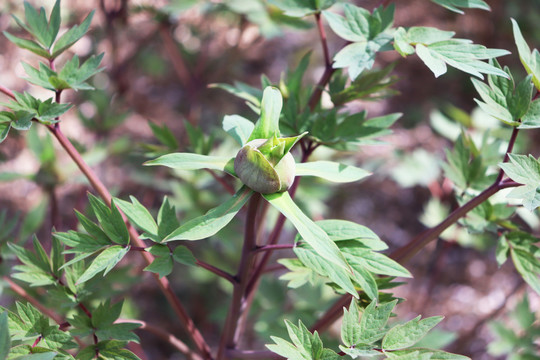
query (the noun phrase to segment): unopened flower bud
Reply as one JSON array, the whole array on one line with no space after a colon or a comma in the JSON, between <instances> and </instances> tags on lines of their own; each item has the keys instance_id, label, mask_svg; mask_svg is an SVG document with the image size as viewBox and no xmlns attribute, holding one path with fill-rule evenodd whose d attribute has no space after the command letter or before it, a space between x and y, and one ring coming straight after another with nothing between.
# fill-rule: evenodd
<instances>
[{"instance_id":1,"label":"unopened flower bud","mask_svg":"<svg viewBox=\"0 0 540 360\"><path fill-rule=\"evenodd\" d=\"M285 191L289 189L293 182L295 177L295 162L293 156L288 152L274 165L259 149L262 145L266 143L267 139L256 139L247 143L238 153L234 162L234 169L236 174L245 185L257 192L264 194L268 194Z\"/></svg>"}]
</instances>

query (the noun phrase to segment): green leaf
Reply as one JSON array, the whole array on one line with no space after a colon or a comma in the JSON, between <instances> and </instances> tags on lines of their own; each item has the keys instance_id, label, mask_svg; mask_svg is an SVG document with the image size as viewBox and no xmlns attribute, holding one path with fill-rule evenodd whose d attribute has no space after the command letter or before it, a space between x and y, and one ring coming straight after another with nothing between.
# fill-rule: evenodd
<instances>
[{"instance_id":1,"label":"green leaf","mask_svg":"<svg viewBox=\"0 0 540 360\"><path fill-rule=\"evenodd\" d=\"M53 49L51 58L54 59L63 52L84 36L88 30L94 14L95 10L92 10L88 16L84 20L80 25L75 25L60 37L56 42Z\"/></svg>"},{"instance_id":2,"label":"green leaf","mask_svg":"<svg viewBox=\"0 0 540 360\"><path fill-rule=\"evenodd\" d=\"M531 211L540 206L540 162L531 155L528 156L522 155L509 154L510 163L500 163L499 165L508 177L515 181L525 185L513 189L507 196L511 198L523 199L523 206Z\"/></svg>"},{"instance_id":3,"label":"green leaf","mask_svg":"<svg viewBox=\"0 0 540 360\"><path fill-rule=\"evenodd\" d=\"M156 257L152 263L146 267L145 266L144 271L147 271L159 274L160 278L168 275L172 272L173 268L173 260L171 256L167 256L163 257Z\"/></svg>"},{"instance_id":4,"label":"green leaf","mask_svg":"<svg viewBox=\"0 0 540 360\"><path fill-rule=\"evenodd\" d=\"M188 153L173 153L171 154L164 155L156 159L145 162L144 165L149 166L154 166L159 165L180 170L192 170L209 169L223 171L233 175L235 175L233 165L233 159L229 157L211 156Z\"/></svg>"},{"instance_id":5,"label":"green leaf","mask_svg":"<svg viewBox=\"0 0 540 360\"><path fill-rule=\"evenodd\" d=\"M129 244L129 232L120 212L118 210L113 199L110 208L100 199L90 193L88 193L89 202L103 230L112 241L118 244L125 245Z\"/></svg>"},{"instance_id":6,"label":"green leaf","mask_svg":"<svg viewBox=\"0 0 540 360\"><path fill-rule=\"evenodd\" d=\"M322 359L321 360L329 359L335 360L337 357L332 356L332 352L328 349L324 349L322 341L316 332L312 334L299 319L298 326L297 326L287 320L285 320L289 336L293 343L292 344L280 338L271 336L271 338L276 344L268 344L265 346L273 352L286 358L286 359L297 360Z\"/></svg>"},{"instance_id":7,"label":"green leaf","mask_svg":"<svg viewBox=\"0 0 540 360\"><path fill-rule=\"evenodd\" d=\"M367 171L357 167L329 161L315 161L313 162L309 162L296 164L296 176L316 176L331 181L341 183L353 182L358 181L372 174Z\"/></svg>"},{"instance_id":8,"label":"green leaf","mask_svg":"<svg viewBox=\"0 0 540 360\"><path fill-rule=\"evenodd\" d=\"M398 350L412 346L425 336L428 332L440 322L444 318L441 316L431 317L420 320L421 316L418 317L404 324L398 325L389 330L383 339L382 346L384 350Z\"/></svg>"},{"instance_id":9,"label":"green leaf","mask_svg":"<svg viewBox=\"0 0 540 360\"><path fill-rule=\"evenodd\" d=\"M409 271L395 261L386 256L386 255L375 252L369 249L358 249L357 247L349 248L345 245L344 247L340 247L350 265L355 269L357 265L373 273L378 274L397 277L412 277Z\"/></svg>"},{"instance_id":10,"label":"green leaf","mask_svg":"<svg viewBox=\"0 0 540 360\"><path fill-rule=\"evenodd\" d=\"M224 90L236 96L245 100L248 105L253 109L253 108L257 109L261 107L261 103L260 99L262 98L262 91L259 89L250 86L244 83L239 82L235 82L233 86L226 84L210 84L209 87L212 88L219 88Z\"/></svg>"},{"instance_id":11,"label":"green leaf","mask_svg":"<svg viewBox=\"0 0 540 360\"><path fill-rule=\"evenodd\" d=\"M14 92L15 99L4 105L16 113L17 118L25 118L25 123L24 130L30 127L29 119L30 120L34 118L47 125L48 125L58 122L57 118L66 112L71 108L72 104L62 104L55 102L54 103L52 98L43 101L34 97L26 92L22 94L17 92ZM11 124L16 128L15 124Z\"/></svg>"},{"instance_id":12,"label":"green leaf","mask_svg":"<svg viewBox=\"0 0 540 360\"><path fill-rule=\"evenodd\" d=\"M511 19L512 23L514 36L518 51L521 62L525 69L528 74L532 75L532 80L536 88L536 89L540 91L540 54L537 49L533 49L532 53L520 30L519 26L515 20Z\"/></svg>"},{"instance_id":13,"label":"green leaf","mask_svg":"<svg viewBox=\"0 0 540 360\"><path fill-rule=\"evenodd\" d=\"M50 56L49 52L37 43L33 41L17 37L5 31L3 33L6 38L17 46L23 49L29 50L35 54L43 57L50 60Z\"/></svg>"},{"instance_id":14,"label":"green leaf","mask_svg":"<svg viewBox=\"0 0 540 360\"><path fill-rule=\"evenodd\" d=\"M531 102L527 111L523 116L521 124L517 127L520 129L529 129L540 128L540 98Z\"/></svg>"},{"instance_id":15,"label":"green leaf","mask_svg":"<svg viewBox=\"0 0 540 360\"><path fill-rule=\"evenodd\" d=\"M372 301L365 309L360 320L360 335L358 339L358 342L370 344L383 338L388 320L398 300L377 305L376 301Z\"/></svg>"},{"instance_id":16,"label":"green leaf","mask_svg":"<svg viewBox=\"0 0 540 360\"><path fill-rule=\"evenodd\" d=\"M187 247L183 246L177 246L174 250L172 256L172 257L176 262L187 265L192 266L196 265L197 261L193 254Z\"/></svg>"},{"instance_id":17,"label":"green leaf","mask_svg":"<svg viewBox=\"0 0 540 360\"><path fill-rule=\"evenodd\" d=\"M437 77L445 73L448 65L465 72L483 79L483 74L490 74L500 76L505 78L509 78L508 74L498 67L481 61L486 60L509 54L510 52L500 49L489 49L481 45L473 44L468 40L462 39L453 39L454 32L442 31L438 29L429 27L413 27L406 31L400 27L394 34L394 48L403 56L413 54L415 45L417 54L433 73Z\"/></svg>"},{"instance_id":18,"label":"green leaf","mask_svg":"<svg viewBox=\"0 0 540 360\"><path fill-rule=\"evenodd\" d=\"M510 247L507 240L506 240L505 236L501 236L498 240L495 255L496 253L496 259L499 266L499 267L503 265L506 261L509 253Z\"/></svg>"},{"instance_id":19,"label":"green leaf","mask_svg":"<svg viewBox=\"0 0 540 360\"><path fill-rule=\"evenodd\" d=\"M245 204L254 192L248 188L244 186L237 191L234 196L217 207L209 211L204 215L191 220L182 225L166 237L164 241L183 240L199 240L212 236L228 224Z\"/></svg>"},{"instance_id":20,"label":"green leaf","mask_svg":"<svg viewBox=\"0 0 540 360\"><path fill-rule=\"evenodd\" d=\"M245 118L238 115L226 115L223 120L223 129L230 135L238 142L240 146L244 146L246 142L247 143L251 133L253 132L255 125L249 120Z\"/></svg>"},{"instance_id":21,"label":"green leaf","mask_svg":"<svg viewBox=\"0 0 540 360\"><path fill-rule=\"evenodd\" d=\"M155 137L164 145L168 147L168 149L173 151L178 149L179 145L177 140L175 136L172 131L168 128L166 124L160 126L149 121L148 123Z\"/></svg>"},{"instance_id":22,"label":"green leaf","mask_svg":"<svg viewBox=\"0 0 540 360\"><path fill-rule=\"evenodd\" d=\"M0 143L4 141L9 133L9 132L11 128L11 122L2 122L4 123L0 123Z\"/></svg>"},{"instance_id":23,"label":"green leaf","mask_svg":"<svg viewBox=\"0 0 540 360\"><path fill-rule=\"evenodd\" d=\"M335 264L345 269L350 269L343 255L339 250L335 243L329 238L327 234L301 211L293 201L287 192L263 195L267 201L290 220L304 240L319 254Z\"/></svg>"},{"instance_id":24,"label":"green leaf","mask_svg":"<svg viewBox=\"0 0 540 360\"><path fill-rule=\"evenodd\" d=\"M131 203L120 199L115 198L115 203L129 219L131 223L135 224L138 227L144 231L150 234L157 235L158 231L158 227L154 219L148 210L134 197L130 196Z\"/></svg>"},{"instance_id":25,"label":"green leaf","mask_svg":"<svg viewBox=\"0 0 540 360\"><path fill-rule=\"evenodd\" d=\"M140 339L133 331L142 325L139 323L118 323L109 325L105 328L97 330L95 334L97 335L99 339L104 339L111 340L113 339L123 341L129 341L139 343Z\"/></svg>"},{"instance_id":26,"label":"green leaf","mask_svg":"<svg viewBox=\"0 0 540 360\"><path fill-rule=\"evenodd\" d=\"M105 269L104 276L126 255L130 248L129 246L123 247L118 245L114 245L106 249L94 259L94 260L77 281L77 284L81 284L89 280Z\"/></svg>"},{"instance_id":27,"label":"green leaf","mask_svg":"<svg viewBox=\"0 0 540 360\"><path fill-rule=\"evenodd\" d=\"M3 311L0 315L0 360L6 360L10 351L11 343L8 325L8 311Z\"/></svg>"},{"instance_id":28,"label":"green leaf","mask_svg":"<svg viewBox=\"0 0 540 360\"><path fill-rule=\"evenodd\" d=\"M168 199L169 198L165 197L157 215L158 229L158 237L160 240L165 238L169 234L177 228L179 227L179 222L176 216L176 212L175 207L170 204Z\"/></svg>"},{"instance_id":29,"label":"green leaf","mask_svg":"<svg viewBox=\"0 0 540 360\"><path fill-rule=\"evenodd\" d=\"M523 278L531 287L535 291L540 295L540 260L530 253L522 250L521 249L511 248L511 255L514 265Z\"/></svg>"},{"instance_id":30,"label":"green leaf","mask_svg":"<svg viewBox=\"0 0 540 360\"><path fill-rule=\"evenodd\" d=\"M56 357L58 353L56 352L45 352L43 353L35 353L28 355L20 357L18 357L14 360L51 360L55 358Z\"/></svg>"},{"instance_id":31,"label":"green leaf","mask_svg":"<svg viewBox=\"0 0 540 360\"><path fill-rule=\"evenodd\" d=\"M359 322L360 316L358 307L355 300L352 300L348 310L344 308L344 313L341 326L341 338L343 343L348 347L353 347L360 342L361 334L361 328Z\"/></svg>"},{"instance_id":32,"label":"green leaf","mask_svg":"<svg viewBox=\"0 0 540 360\"><path fill-rule=\"evenodd\" d=\"M274 87L268 87L264 89L261 105L261 116L255 125L254 129L250 135L248 141L256 139L268 139L273 136L280 137L279 122L280 115L283 104L283 99L280 90Z\"/></svg>"},{"instance_id":33,"label":"green leaf","mask_svg":"<svg viewBox=\"0 0 540 360\"><path fill-rule=\"evenodd\" d=\"M345 220L328 219L317 221L316 224L327 233L331 240L335 241L350 240L355 240L361 243L365 247L376 251L380 251L388 249L388 246L372 231L367 227Z\"/></svg>"},{"instance_id":34,"label":"green leaf","mask_svg":"<svg viewBox=\"0 0 540 360\"><path fill-rule=\"evenodd\" d=\"M492 9L489 6L485 1L481 0L430 0L433 2L448 9L449 10L461 14L465 13L459 8L471 8L484 10L489 11Z\"/></svg>"}]
</instances>

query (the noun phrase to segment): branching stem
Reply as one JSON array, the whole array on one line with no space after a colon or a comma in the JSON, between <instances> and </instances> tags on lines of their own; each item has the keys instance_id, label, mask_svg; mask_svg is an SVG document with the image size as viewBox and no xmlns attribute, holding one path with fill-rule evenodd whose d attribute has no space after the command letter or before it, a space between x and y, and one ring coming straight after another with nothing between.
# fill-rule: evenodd
<instances>
[{"instance_id":1,"label":"branching stem","mask_svg":"<svg viewBox=\"0 0 540 360\"><path fill-rule=\"evenodd\" d=\"M221 360L226 358L228 349L234 349L238 341L238 334L237 330L238 321L242 313L242 306L247 296L246 292L253 258L253 251L256 245L256 235L257 231L256 222L259 205L261 198L261 194L255 193L249 201L245 226L244 240L240 262L236 277L237 281L234 285L231 303L222 333L217 358L217 360Z\"/></svg>"}]
</instances>

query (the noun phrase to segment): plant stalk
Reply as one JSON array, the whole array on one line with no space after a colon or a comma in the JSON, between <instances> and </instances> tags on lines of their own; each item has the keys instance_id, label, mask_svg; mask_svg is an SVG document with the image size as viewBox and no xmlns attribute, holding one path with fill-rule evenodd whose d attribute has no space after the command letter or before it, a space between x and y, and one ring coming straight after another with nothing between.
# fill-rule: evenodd
<instances>
[{"instance_id":1,"label":"plant stalk","mask_svg":"<svg viewBox=\"0 0 540 360\"><path fill-rule=\"evenodd\" d=\"M237 281L234 285L231 303L222 333L218 352L217 356L217 360L222 360L227 358L227 350L235 348L238 342L238 322L242 313L242 306L247 295L246 290L252 269L253 255L253 251L256 246L256 235L257 231L256 222L261 195L256 192L249 201L245 226L244 239L239 267L236 277Z\"/></svg>"}]
</instances>

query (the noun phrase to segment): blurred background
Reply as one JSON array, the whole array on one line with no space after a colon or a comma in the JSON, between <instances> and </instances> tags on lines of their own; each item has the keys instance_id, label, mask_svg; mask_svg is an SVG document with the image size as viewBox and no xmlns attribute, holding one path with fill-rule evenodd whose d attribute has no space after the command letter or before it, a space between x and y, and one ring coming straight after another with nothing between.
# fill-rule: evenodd
<instances>
[{"instance_id":1,"label":"blurred background","mask_svg":"<svg viewBox=\"0 0 540 360\"><path fill-rule=\"evenodd\" d=\"M303 55L312 51L305 83L315 84L324 70L324 61L313 18L289 18L263 0L176 0L166 1L110 0L92 1L62 0L63 24L80 22L91 10L97 10L89 33L71 49L82 58L104 52L103 70L92 81L95 91L64 93L64 99L77 105L62 118L62 129L115 195L124 199L133 194L148 208L157 209L166 194L180 211L180 219L189 219L213 207L227 196L209 173L172 173L163 168L144 168L141 163L164 152L181 151L229 153L234 145L225 139L220 125L224 114L240 114L255 121L252 111L239 99L209 84L241 82L259 88L262 73L277 85L283 72L295 69ZM375 102L353 102L350 111L368 110L371 117L400 111L404 114L381 145L362 146L346 155L359 165L375 174L359 184L336 186L306 180L296 198L313 218L342 218L369 226L394 250L440 220L456 205L450 183L444 180L442 168L446 152L463 124L473 132L491 127L504 138L509 133L476 108L474 89L468 75L452 70L438 79L414 56L398 61L393 73L399 80L393 87L398 95ZM428 246L406 266L415 277L394 291L406 301L397 308L401 319L445 314L446 318L426 344L480 359L506 359L489 343L501 341L501 330L492 320L501 321L519 334L519 323L507 311L526 307L522 301L525 292L533 312L540 307L540 298L526 288L510 263L498 268L494 253L496 238L455 227L445 232L439 241ZM86 210L89 185L51 137L36 126L25 135L12 132L0 148L0 238L25 242L34 232L45 245L50 241L52 227L63 232L78 227L73 209ZM540 0L487 0L493 11L467 10L465 15L454 14L427 0L396 1L396 26L435 26L491 48L509 49L513 54L499 60L524 78L513 39L510 17L517 20L530 47L540 48ZM269 334L282 335L284 312L295 304L301 317L313 320L332 303L333 295L321 287L287 290L286 282L276 279L281 270L267 276L255 302L253 322L259 338L245 339L248 346L261 349ZM199 269L176 268L170 279L205 334L218 336L228 302L214 303L230 290L227 284ZM124 315L153 320L171 332L181 332L179 324L170 323L167 306L146 272L141 279L131 277L131 283L110 290L125 298L127 286L135 286ZM0 36L0 84L18 92L28 91L44 99L53 94L27 84L21 61L37 66L39 60ZM194 254L233 273L239 241L234 226L216 238L194 246ZM150 359L181 359L157 338L141 333L142 345ZM22 1L4 0L0 8L0 30L20 34L10 14L22 15ZM520 135L517 151L540 155L539 130ZM399 53L388 52L377 58L378 68L400 59ZM520 214L536 235L540 234L537 214ZM334 55L344 43L327 28L330 51ZM372 11L381 1L363 0L349 1ZM320 147L312 158L336 156ZM54 0L29 1L50 10ZM12 302L9 291L0 292L2 304ZM293 235L291 228L282 241L290 241ZM133 257L134 269L145 266ZM0 103L9 100L0 93ZM5 264L1 274L9 273Z\"/></svg>"}]
</instances>

